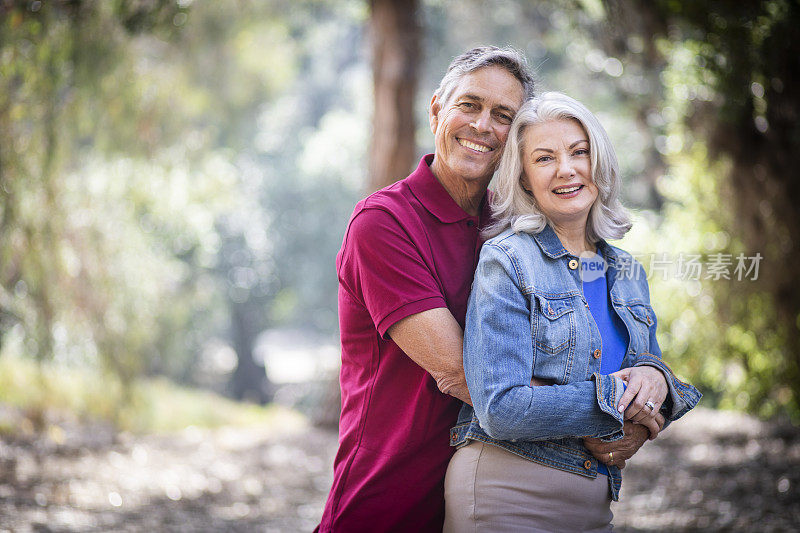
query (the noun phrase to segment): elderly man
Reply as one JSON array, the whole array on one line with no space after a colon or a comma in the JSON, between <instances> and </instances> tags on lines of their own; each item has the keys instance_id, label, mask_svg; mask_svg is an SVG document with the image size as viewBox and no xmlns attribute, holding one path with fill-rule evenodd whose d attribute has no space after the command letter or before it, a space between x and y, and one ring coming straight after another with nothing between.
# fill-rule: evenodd
<instances>
[{"instance_id":1,"label":"elderly man","mask_svg":"<svg viewBox=\"0 0 800 533\"><path fill-rule=\"evenodd\" d=\"M342 396L339 447L334 464L334 480L318 531L327 532L388 531L441 532L444 515L443 481L452 450L449 445L449 429L454 425L462 401L470 402L462 364L462 335L468 297L481 245L480 231L490 218L485 193L498 162L515 112L533 92L533 80L524 58L514 50L480 46L455 58L430 101L429 119L435 142L435 153L424 157L411 175L357 203L337 258L342 366L340 377ZM628 458L646 439L646 430L633 442L633 437L614 446L626 446ZM618 458L624 450L613 448Z\"/></svg>"}]
</instances>

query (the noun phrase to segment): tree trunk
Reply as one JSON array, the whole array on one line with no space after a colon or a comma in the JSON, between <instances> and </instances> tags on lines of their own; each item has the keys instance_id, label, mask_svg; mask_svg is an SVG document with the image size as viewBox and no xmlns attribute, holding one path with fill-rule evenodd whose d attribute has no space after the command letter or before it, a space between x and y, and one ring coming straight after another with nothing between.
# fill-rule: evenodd
<instances>
[{"instance_id":1,"label":"tree trunk","mask_svg":"<svg viewBox=\"0 0 800 533\"><path fill-rule=\"evenodd\" d=\"M256 314L250 307L247 302L243 303L231 302L232 337L237 358L237 366L230 380L229 389L232 396L238 400L254 401L260 404L265 404L272 400L273 393L272 384L267 377L264 366L256 361L253 356L253 349L256 338L259 332L259 326Z\"/></svg>"},{"instance_id":2,"label":"tree trunk","mask_svg":"<svg viewBox=\"0 0 800 533\"><path fill-rule=\"evenodd\" d=\"M413 168L415 156L415 137L414 100L418 78L422 32L417 20L418 0L370 0L371 13L369 26L372 50L374 93L374 108L372 141L369 159L368 192L375 191L407 176ZM331 380L322 393L323 399L313 417L314 423L319 426L334 427L338 424L341 398L338 380Z\"/></svg>"},{"instance_id":3,"label":"tree trunk","mask_svg":"<svg viewBox=\"0 0 800 533\"><path fill-rule=\"evenodd\" d=\"M369 162L369 174L367 187L370 192L381 188L407 176L413 168L415 156L414 100L418 78L421 30L417 20L418 0L371 0L370 30L373 60L374 98L373 133Z\"/></svg>"}]
</instances>

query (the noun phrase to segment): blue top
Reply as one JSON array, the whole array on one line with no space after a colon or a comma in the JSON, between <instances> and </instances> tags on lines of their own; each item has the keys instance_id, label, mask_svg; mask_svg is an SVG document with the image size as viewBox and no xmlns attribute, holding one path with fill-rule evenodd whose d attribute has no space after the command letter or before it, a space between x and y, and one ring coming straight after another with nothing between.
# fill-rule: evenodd
<instances>
[{"instance_id":1,"label":"blue top","mask_svg":"<svg viewBox=\"0 0 800 533\"><path fill-rule=\"evenodd\" d=\"M592 316L600 331L601 345L600 374L608 375L621 369L629 338L626 327L613 308L608 290L607 271L605 275L593 276L592 272L604 272L605 263L600 255L589 259L581 258L582 283L584 295ZM598 473L609 474L606 465L598 463ZM590 269L584 268L589 264L598 265Z\"/></svg>"}]
</instances>

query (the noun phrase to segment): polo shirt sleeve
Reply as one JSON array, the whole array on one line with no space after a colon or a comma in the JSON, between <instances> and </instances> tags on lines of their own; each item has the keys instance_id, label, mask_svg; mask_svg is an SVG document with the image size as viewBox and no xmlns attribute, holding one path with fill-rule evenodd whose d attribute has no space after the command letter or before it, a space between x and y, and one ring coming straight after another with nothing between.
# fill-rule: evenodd
<instances>
[{"instance_id":1,"label":"polo shirt sleeve","mask_svg":"<svg viewBox=\"0 0 800 533\"><path fill-rule=\"evenodd\" d=\"M340 287L365 306L378 332L384 339L388 339L387 330L394 324L405 317L431 309L448 307L432 271L432 265L427 264L418 246L395 217L384 209L369 208L357 213L351 221L345 236L338 268Z\"/></svg>"}]
</instances>

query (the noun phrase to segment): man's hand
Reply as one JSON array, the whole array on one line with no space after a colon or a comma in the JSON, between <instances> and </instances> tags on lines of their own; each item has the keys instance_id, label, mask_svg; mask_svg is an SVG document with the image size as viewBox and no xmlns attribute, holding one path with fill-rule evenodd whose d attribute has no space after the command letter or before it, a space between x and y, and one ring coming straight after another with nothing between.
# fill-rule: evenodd
<instances>
[{"instance_id":1,"label":"man's hand","mask_svg":"<svg viewBox=\"0 0 800 533\"><path fill-rule=\"evenodd\" d=\"M389 336L409 357L433 377L440 391L473 405L467 388L463 366L463 331L448 309L444 308L436 308L411 315L398 321L388 329Z\"/></svg>"},{"instance_id":2,"label":"man's hand","mask_svg":"<svg viewBox=\"0 0 800 533\"><path fill-rule=\"evenodd\" d=\"M605 442L595 438L583 438L584 445L597 460L605 464L624 468L627 460L633 456L649 438L654 438L646 426L626 420L623 427L624 435L622 439L611 442ZM659 428L663 428L665 420L660 413L654 418Z\"/></svg>"}]
</instances>

